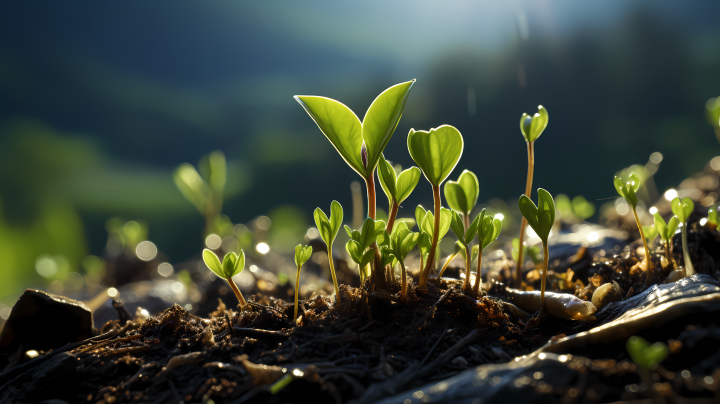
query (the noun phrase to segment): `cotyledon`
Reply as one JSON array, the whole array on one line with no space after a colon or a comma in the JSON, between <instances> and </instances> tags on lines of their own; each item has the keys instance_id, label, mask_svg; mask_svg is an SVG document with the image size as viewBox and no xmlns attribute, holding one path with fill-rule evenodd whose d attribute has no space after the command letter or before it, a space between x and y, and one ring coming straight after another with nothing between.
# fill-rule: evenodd
<instances>
[{"instance_id":1,"label":"cotyledon","mask_svg":"<svg viewBox=\"0 0 720 404\"><path fill-rule=\"evenodd\" d=\"M564 293L558 293L545 291L545 308L548 314L559 318L577 320L588 321L595 320L594 314L598 309L590 302L582 300L572 294ZM540 291L522 291L510 288L505 288L505 296L507 301L514 304L521 309L531 313L539 311L540 307Z\"/></svg>"}]
</instances>

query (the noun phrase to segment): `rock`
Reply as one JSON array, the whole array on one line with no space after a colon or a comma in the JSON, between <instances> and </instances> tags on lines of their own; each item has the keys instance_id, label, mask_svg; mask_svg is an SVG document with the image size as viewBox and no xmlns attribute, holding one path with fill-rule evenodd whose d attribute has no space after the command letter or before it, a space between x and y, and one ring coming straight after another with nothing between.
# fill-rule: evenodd
<instances>
[{"instance_id":1,"label":"rock","mask_svg":"<svg viewBox=\"0 0 720 404\"><path fill-rule=\"evenodd\" d=\"M610 303L615 302L622 300L622 293L619 285L616 281L612 281L602 285L596 289L592 296L592 304L596 306L599 309L601 309Z\"/></svg>"},{"instance_id":2,"label":"rock","mask_svg":"<svg viewBox=\"0 0 720 404\"><path fill-rule=\"evenodd\" d=\"M11 313L0 334L0 353L12 352L22 345L23 350L38 350L45 351L58 348L68 343L81 341L92 336L93 332L92 326L93 322L92 313L88 307L82 302L36 290L27 289L20 297L13 307Z\"/></svg>"}]
</instances>

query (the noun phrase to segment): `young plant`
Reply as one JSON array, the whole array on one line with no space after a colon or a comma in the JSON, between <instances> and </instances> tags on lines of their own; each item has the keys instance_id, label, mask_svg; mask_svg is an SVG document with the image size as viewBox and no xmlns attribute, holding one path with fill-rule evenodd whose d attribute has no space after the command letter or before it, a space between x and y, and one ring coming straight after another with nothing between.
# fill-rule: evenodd
<instances>
[{"instance_id":1,"label":"young plant","mask_svg":"<svg viewBox=\"0 0 720 404\"><path fill-rule=\"evenodd\" d=\"M657 237L658 233L657 228L655 224L653 224L649 226L643 226L643 232L646 238L648 245L651 245L654 239Z\"/></svg>"},{"instance_id":2,"label":"young plant","mask_svg":"<svg viewBox=\"0 0 720 404\"><path fill-rule=\"evenodd\" d=\"M466 268L465 279L463 288L464 292L470 294L471 290L470 279L470 271L472 259L472 251L470 245L477 234L478 225L481 224L487 210L483 209L466 229L458 211L452 210L452 219L450 227L458 239L458 242L462 243L465 252Z\"/></svg>"},{"instance_id":3,"label":"young plant","mask_svg":"<svg viewBox=\"0 0 720 404\"><path fill-rule=\"evenodd\" d=\"M329 263L338 305L340 302L339 287L337 281L332 253L332 245L336 237L342 223L343 217L343 212L342 207L338 201L332 201L330 210L331 214L329 219L323 211L318 207L314 212L314 218L316 225L321 237L327 246Z\"/></svg>"},{"instance_id":4,"label":"young plant","mask_svg":"<svg viewBox=\"0 0 720 404\"><path fill-rule=\"evenodd\" d=\"M435 227L435 219L433 213L427 210L422 220L420 227L421 235L424 234L427 236L420 245L421 251L424 254L423 257L428 258L423 262L435 264L429 260L437 256L437 242L433 247L432 240ZM441 206L440 213L440 224L439 231L437 235L440 241L448 232L451 226L452 216L451 211ZM432 257L430 257L430 251L433 250Z\"/></svg>"},{"instance_id":5,"label":"young plant","mask_svg":"<svg viewBox=\"0 0 720 404\"><path fill-rule=\"evenodd\" d=\"M298 319L298 303L299 281L301 268L303 264L307 262L310 258L312 254L312 247L299 244L295 248L295 262L297 269L295 289L294 312L294 319Z\"/></svg>"},{"instance_id":6,"label":"young plant","mask_svg":"<svg viewBox=\"0 0 720 404\"><path fill-rule=\"evenodd\" d=\"M685 263L685 267L687 276L694 275L696 272L691 261L687 241L687 235L688 219L694 209L694 202L689 198L684 198L681 200L678 196L672 200L671 205L672 212L675 214L682 225L681 231L682 237L683 256Z\"/></svg>"},{"instance_id":7,"label":"young plant","mask_svg":"<svg viewBox=\"0 0 720 404\"><path fill-rule=\"evenodd\" d=\"M370 247L375 243L379 236L385 233L385 222L380 220L376 221L370 218L366 218L360 230L352 230L346 224L345 229L351 239L346 244L346 250L353 261L359 265L359 269L361 282L364 282L369 273L364 269L373 261L375 252Z\"/></svg>"},{"instance_id":8,"label":"young plant","mask_svg":"<svg viewBox=\"0 0 720 404\"><path fill-rule=\"evenodd\" d=\"M654 216L655 227L665 247L665 252L668 263L672 263L675 261L671 258L672 246L672 238L678 228L679 220L677 216L671 217L667 223L665 221L660 214L656 212Z\"/></svg>"},{"instance_id":9,"label":"young plant","mask_svg":"<svg viewBox=\"0 0 720 404\"><path fill-rule=\"evenodd\" d=\"M650 252L646 238L636 210L638 199L636 193L640 186L640 179L635 173L628 175L628 180L624 181L616 175L614 178L614 185L619 195L623 197L630 206L634 215L639 232L643 243L644 251L644 259L640 265L640 268L647 272L647 284L649 285L652 280L653 273L652 268L652 263L650 259Z\"/></svg>"},{"instance_id":10,"label":"young plant","mask_svg":"<svg viewBox=\"0 0 720 404\"><path fill-rule=\"evenodd\" d=\"M663 342L657 342L651 345L644 339L634 335L627 340L626 347L629 354L634 363L644 370L648 371L656 369L659 364L666 358L669 353L668 347Z\"/></svg>"},{"instance_id":11,"label":"young plant","mask_svg":"<svg viewBox=\"0 0 720 404\"><path fill-rule=\"evenodd\" d=\"M186 199L191 202L205 219L205 231L207 236L215 231L215 223L221 213L223 202L223 193L226 181L227 169L224 154L219 151L215 151L201 158L199 166L200 173L189 163L184 163L177 167L173 173L173 179L177 187Z\"/></svg>"},{"instance_id":12,"label":"young plant","mask_svg":"<svg viewBox=\"0 0 720 404\"><path fill-rule=\"evenodd\" d=\"M520 125L521 132L526 141L528 158L528 170L526 182L525 195L531 196L531 192L534 169L534 144L543 132L547 126L549 118L547 110L541 105L538 105L538 112L531 116L525 113L521 116ZM523 264L523 249L519 249L516 267L515 281L518 288L521 284L521 271ZM519 245L523 245L523 241L528 221L524 218L521 223L519 238Z\"/></svg>"},{"instance_id":13,"label":"young plant","mask_svg":"<svg viewBox=\"0 0 720 404\"><path fill-rule=\"evenodd\" d=\"M484 214L482 219L479 222L477 228L478 233L479 249L477 262L476 277L473 293L473 296L478 296L481 279L481 266L483 249L487 248L489 244L496 240L500 233L502 228L502 221L486 214Z\"/></svg>"},{"instance_id":14,"label":"young plant","mask_svg":"<svg viewBox=\"0 0 720 404\"><path fill-rule=\"evenodd\" d=\"M555 219L555 206L554 201L550 193L544 189L538 187L538 205L535 205L533 201L525 195L522 195L519 200L519 207L523 216L531 227L542 241L543 245L544 268L542 272L540 312L540 318L542 318L544 311L546 281L549 261L548 240L549 234L553 226Z\"/></svg>"},{"instance_id":15,"label":"young plant","mask_svg":"<svg viewBox=\"0 0 720 404\"><path fill-rule=\"evenodd\" d=\"M217 255L209 249L205 249L203 252L203 259L207 267L218 276L226 280L229 284L239 301L241 307L243 307L247 304L246 301L232 278L243 271L245 266L245 257L243 249L237 255L231 251L225 255L221 264Z\"/></svg>"},{"instance_id":16,"label":"young plant","mask_svg":"<svg viewBox=\"0 0 720 404\"><path fill-rule=\"evenodd\" d=\"M417 243L419 238L419 233L416 233L409 230L405 222L399 222L393 229L390 239L389 251L400 264L402 272L401 279L401 299L405 301L407 294L407 281L406 268L404 261L408 254L414 247Z\"/></svg>"},{"instance_id":17,"label":"young plant","mask_svg":"<svg viewBox=\"0 0 720 404\"><path fill-rule=\"evenodd\" d=\"M459 176L457 181L447 181L444 188L444 194L449 207L454 210L463 214L464 226L466 232L470 225L470 213L475 206L479 195L479 182L476 175L472 172L468 170L464 170Z\"/></svg>"},{"instance_id":18,"label":"young plant","mask_svg":"<svg viewBox=\"0 0 720 404\"><path fill-rule=\"evenodd\" d=\"M416 167L412 167L403 171L398 176L391 164L386 161L382 154L378 166L378 176L382 188L389 201L389 215L386 229L388 233L392 233L395 221L400 204L407 198L418 184L421 174L420 169Z\"/></svg>"},{"instance_id":19,"label":"young plant","mask_svg":"<svg viewBox=\"0 0 720 404\"><path fill-rule=\"evenodd\" d=\"M434 212L435 212L431 245L425 266L420 275L419 288L423 289L427 288L427 282L435 261L435 252L441 228L441 206L440 187L456 166L462 154L464 145L462 136L457 129L449 125L444 125L427 131L417 131L411 129L408 136L408 149L411 156L432 186L434 201ZM448 229L450 218L448 217Z\"/></svg>"}]
</instances>

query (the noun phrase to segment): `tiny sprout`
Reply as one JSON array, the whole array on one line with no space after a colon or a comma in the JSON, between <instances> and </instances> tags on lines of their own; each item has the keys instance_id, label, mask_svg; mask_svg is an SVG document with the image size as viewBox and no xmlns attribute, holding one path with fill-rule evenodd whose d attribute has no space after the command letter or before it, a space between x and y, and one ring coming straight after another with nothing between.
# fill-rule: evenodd
<instances>
[{"instance_id":1,"label":"tiny sprout","mask_svg":"<svg viewBox=\"0 0 720 404\"><path fill-rule=\"evenodd\" d=\"M534 168L534 143L540 136L546 128L549 120L549 116L547 111L542 105L538 105L538 112L531 116L526 113L521 114L520 126L521 132L526 141L528 158L528 169L526 182L525 195L531 196ZM523 249L519 249L516 267L515 281L518 287L521 285L521 272L523 261ZM528 221L523 219L520 226L519 243L522 246Z\"/></svg>"},{"instance_id":2,"label":"tiny sprout","mask_svg":"<svg viewBox=\"0 0 720 404\"><path fill-rule=\"evenodd\" d=\"M694 209L694 202L689 198L684 198L681 200L678 196L671 201L671 207L672 211L683 225L681 231L682 237L683 257L685 264L686 272L688 276L693 275L696 273L690 258L687 240L687 230L688 224L687 222Z\"/></svg>"},{"instance_id":3,"label":"tiny sprout","mask_svg":"<svg viewBox=\"0 0 720 404\"><path fill-rule=\"evenodd\" d=\"M633 362L645 371L653 370L668 356L669 352L668 348L663 342L657 342L651 345L644 339L638 336L634 336L627 339L626 348Z\"/></svg>"},{"instance_id":4,"label":"tiny sprout","mask_svg":"<svg viewBox=\"0 0 720 404\"><path fill-rule=\"evenodd\" d=\"M468 170L464 170L459 177L457 181L447 181L444 188L444 194L449 207L463 214L464 225L466 231L470 224L470 213L476 204L479 194L479 182L476 175L472 172Z\"/></svg>"},{"instance_id":5,"label":"tiny sprout","mask_svg":"<svg viewBox=\"0 0 720 404\"><path fill-rule=\"evenodd\" d=\"M652 244L653 240L657 237L658 234L657 229L655 224L653 224L649 226L643 226L643 231L647 241L648 245Z\"/></svg>"},{"instance_id":6,"label":"tiny sprout","mask_svg":"<svg viewBox=\"0 0 720 404\"><path fill-rule=\"evenodd\" d=\"M199 166L200 173L189 163L184 163L177 167L173 173L173 179L177 187L186 199L191 202L205 219L206 229L206 234L213 233L216 222L221 213L223 202L223 193L226 182L227 168L224 154L219 151L215 151L201 158Z\"/></svg>"},{"instance_id":7,"label":"tiny sprout","mask_svg":"<svg viewBox=\"0 0 720 404\"><path fill-rule=\"evenodd\" d=\"M228 253L224 256L222 264L216 254L208 249L203 250L203 259L207 267L214 273L221 278L225 279L229 284L240 303L241 308L246 305L246 301L232 278L243 271L245 266L245 256L242 249L237 255L233 252Z\"/></svg>"},{"instance_id":8,"label":"tiny sprout","mask_svg":"<svg viewBox=\"0 0 720 404\"><path fill-rule=\"evenodd\" d=\"M470 272L472 260L472 254L474 250L470 249L470 245L478 232L478 226L481 225L486 213L484 208L469 225L466 230L462 219L457 211L452 210L452 219L450 227L458 239L458 242L462 243L466 262L466 274L463 288L465 292L469 294L471 292L470 277ZM470 250L470 255L466 252Z\"/></svg>"},{"instance_id":9,"label":"tiny sprout","mask_svg":"<svg viewBox=\"0 0 720 404\"><path fill-rule=\"evenodd\" d=\"M637 192L640 186L640 178L634 173L627 175L628 179L624 182L617 176L614 177L614 185L619 195L625 198L631 208L635 218L638 229L639 230L645 253L645 257L640 267L646 271L648 286L652 280L653 273L652 268L652 263L650 259L650 252L646 238L636 210L638 200L636 192Z\"/></svg>"},{"instance_id":10,"label":"tiny sprout","mask_svg":"<svg viewBox=\"0 0 720 404\"><path fill-rule=\"evenodd\" d=\"M312 254L312 247L299 244L295 248L295 262L297 269L295 289L294 320L298 318L298 303L299 281L301 268L303 264L307 262L310 258Z\"/></svg>"},{"instance_id":11,"label":"tiny sprout","mask_svg":"<svg viewBox=\"0 0 720 404\"><path fill-rule=\"evenodd\" d=\"M523 216L542 241L543 245L544 267L542 274L541 289L541 294L540 317L542 317L544 310L546 281L549 261L548 240L549 234L554 224L555 216L555 205L551 194L544 189L538 187L538 205L535 205L533 201L525 195L522 195L519 200L519 207Z\"/></svg>"},{"instance_id":12,"label":"tiny sprout","mask_svg":"<svg viewBox=\"0 0 720 404\"><path fill-rule=\"evenodd\" d=\"M660 214L656 212L654 215L655 228L657 229L657 232L664 244L665 248L666 258L670 264L674 261L671 258L672 242L672 238L675 233L677 229L679 224L679 220L677 216L673 216L667 223L665 221Z\"/></svg>"},{"instance_id":13,"label":"tiny sprout","mask_svg":"<svg viewBox=\"0 0 720 404\"><path fill-rule=\"evenodd\" d=\"M423 289L427 287L427 282L435 260L435 252L439 237L441 214L441 206L440 187L456 166L462 154L464 145L462 135L455 127L448 125L444 125L427 131L420 131L410 130L407 141L409 153L431 185L433 190L435 216L431 244L428 258L423 269L422 269L418 286ZM448 215L448 227L450 218Z\"/></svg>"},{"instance_id":14,"label":"tiny sprout","mask_svg":"<svg viewBox=\"0 0 720 404\"><path fill-rule=\"evenodd\" d=\"M329 219L323 211L318 207L314 212L314 216L315 222L321 237L327 246L329 263L330 268L338 303L340 302L340 297L339 288L335 271L332 253L332 245L336 237L342 223L343 215L342 207L339 202L333 201L331 204L331 214Z\"/></svg>"},{"instance_id":15,"label":"tiny sprout","mask_svg":"<svg viewBox=\"0 0 720 404\"><path fill-rule=\"evenodd\" d=\"M474 296L478 296L480 282L482 255L483 250L499 236L502 228L502 221L498 219L495 219L491 216L485 215L478 223L478 229L477 227L479 241L478 245L479 249L477 264L475 285L474 286Z\"/></svg>"},{"instance_id":16,"label":"tiny sprout","mask_svg":"<svg viewBox=\"0 0 720 404\"><path fill-rule=\"evenodd\" d=\"M352 230L346 224L345 229L351 239L346 244L346 250L353 261L359 265L359 269L361 282L364 282L369 273L364 269L371 263L374 258L375 250L370 248L376 240L385 233L385 222L380 220L376 221L370 218L366 218L360 230Z\"/></svg>"},{"instance_id":17,"label":"tiny sprout","mask_svg":"<svg viewBox=\"0 0 720 404\"><path fill-rule=\"evenodd\" d=\"M406 269L404 261L408 254L414 247L417 243L420 236L419 233L416 233L409 230L405 222L399 222L394 228L392 233L390 236L390 244L389 251L396 260L400 263L402 272L401 281L401 296L402 300L406 300L407 290L407 280Z\"/></svg>"},{"instance_id":18,"label":"tiny sprout","mask_svg":"<svg viewBox=\"0 0 720 404\"><path fill-rule=\"evenodd\" d=\"M392 233L395 220L400 204L409 196L418 184L421 174L420 168L412 167L403 171L398 176L390 163L386 161L382 154L378 166L378 175L381 186L389 201L389 213L386 231Z\"/></svg>"}]
</instances>

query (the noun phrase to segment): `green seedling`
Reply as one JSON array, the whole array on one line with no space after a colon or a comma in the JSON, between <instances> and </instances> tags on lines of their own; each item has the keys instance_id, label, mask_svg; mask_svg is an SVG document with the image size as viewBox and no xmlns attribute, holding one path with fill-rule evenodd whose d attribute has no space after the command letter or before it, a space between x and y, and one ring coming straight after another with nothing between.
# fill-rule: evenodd
<instances>
[{"instance_id":1,"label":"green seedling","mask_svg":"<svg viewBox=\"0 0 720 404\"><path fill-rule=\"evenodd\" d=\"M654 239L657 237L658 233L657 228L655 224L653 224L649 226L643 226L643 232L646 238L648 245L651 245Z\"/></svg>"},{"instance_id":2,"label":"green seedling","mask_svg":"<svg viewBox=\"0 0 720 404\"><path fill-rule=\"evenodd\" d=\"M465 279L463 288L465 292L471 294L470 275L472 256L472 250L470 245L477 234L479 225L481 224L486 213L484 208L469 225L466 230L462 219L457 211L452 210L452 220L450 226L458 239L458 242L462 243L463 249L465 251L466 269ZM471 250L471 255L466 252Z\"/></svg>"},{"instance_id":3,"label":"green seedling","mask_svg":"<svg viewBox=\"0 0 720 404\"><path fill-rule=\"evenodd\" d=\"M435 252L439 238L440 222L442 215L438 214L441 210L440 186L446 180L457 164L462 154L464 145L462 136L457 129L449 125L444 125L427 131L417 131L411 129L408 136L408 149L411 156L433 188L435 218L433 227L436 231L432 233L431 247L429 251L429 255L424 268L421 272L419 283L419 289L426 289L429 276L435 261ZM448 217L448 229L450 217Z\"/></svg>"},{"instance_id":4,"label":"green seedling","mask_svg":"<svg viewBox=\"0 0 720 404\"><path fill-rule=\"evenodd\" d=\"M669 354L669 349L663 342L657 342L651 345L644 339L638 336L634 336L627 339L626 348L633 362L641 368L646 371L654 370Z\"/></svg>"},{"instance_id":5,"label":"green seedling","mask_svg":"<svg viewBox=\"0 0 720 404\"><path fill-rule=\"evenodd\" d=\"M677 216L671 217L667 223L665 221L660 214L656 212L654 215L655 228L657 229L657 232L665 246L665 252L668 263L674 263L671 257L672 247L672 238L676 231L680 222Z\"/></svg>"},{"instance_id":6,"label":"green seedling","mask_svg":"<svg viewBox=\"0 0 720 404\"><path fill-rule=\"evenodd\" d=\"M420 168L412 167L403 171L398 176L390 163L386 161L382 154L378 166L378 176L382 188L389 201L389 215L386 229L388 233L392 233L395 220L400 204L407 198L418 184L421 174Z\"/></svg>"},{"instance_id":7,"label":"green seedling","mask_svg":"<svg viewBox=\"0 0 720 404\"><path fill-rule=\"evenodd\" d=\"M616 175L614 178L614 185L618 194L624 198L631 207L642 240L645 253L644 258L640 266L647 274L647 282L648 286L652 280L653 274L652 267L652 263L650 259L650 252L646 238L636 210L638 199L636 193L640 186L640 179L636 174L632 173L627 176L627 180L624 181Z\"/></svg>"},{"instance_id":8,"label":"green seedling","mask_svg":"<svg viewBox=\"0 0 720 404\"><path fill-rule=\"evenodd\" d=\"M414 247L417 244L420 234L411 231L404 222L398 222L390 236L390 245L389 250L397 261L400 263L402 272L401 279L401 296L402 300L405 300L407 295L407 281L406 268L404 261L408 254Z\"/></svg>"},{"instance_id":9,"label":"green seedling","mask_svg":"<svg viewBox=\"0 0 720 404\"><path fill-rule=\"evenodd\" d=\"M705 105L706 111L706 117L711 126L713 127L717 138L720 142L720 97L709 98Z\"/></svg>"},{"instance_id":10,"label":"green seedling","mask_svg":"<svg viewBox=\"0 0 720 404\"><path fill-rule=\"evenodd\" d=\"M538 264L544 261L537 256L541 253L540 248L533 246L528 246L524 242L524 254L531 259L534 264ZM517 261L519 252L519 238L514 238L511 243L512 247L511 256L512 254L513 259Z\"/></svg>"},{"instance_id":11,"label":"green seedling","mask_svg":"<svg viewBox=\"0 0 720 404\"><path fill-rule=\"evenodd\" d=\"M221 264L217 255L209 249L205 249L203 252L203 259L207 267L214 273L221 278L225 279L229 284L239 301L241 307L243 307L247 304L246 301L232 278L243 271L245 266L245 257L243 249L237 254L230 252L225 255Z\"/></svg>"},{"instance_id":12,"label":"green seedling","mask_svg":"<svg viewBox=\"0 0 720 404\"><path fill-rule=\"evenodd\" d=\"M683 256L685 263L685 267L687 276L695 275L696 272L690 258L687 240L687 234L688 220L694 209L694 202L689 198L684 198L681 200L678 196L671 201L671 208L673 213L675 214L682 225L681 232L682 238Z\"/></svg>"},{"instance_id":13,"label":"green seedling","mask_svg":"<svg viewBox=\"0 0 720 404\"><path fill-rule=\"evenodd\" d=\"M295 262L297 269L295 289L294 319L298 319L298 307L299 285L299 281L301 268L303 264L307 262L310 258L312 254L312 247L299 244L295 248Z\"/></svg>"},{"instance_id":14,"label":"green seedling","mask_svg":"<svg viewBox=\"0 0 720 404\"><path fill-rule=\"evenodd\" d=\"M438 242L433 245L432 238L434 233L435 219L433 213L429 211L427 211L422 219L420 227L421 235L425 233L428 237L429 243L424 242L420 244L422 255L421 263L425 263L426 265L420 268L426 268L428 263L433 264L430 260L437 255ZM441 206L440 213L440 224L439 231L437 235L440 240L446 235L450 228L452 219L451 211Z\"/></svg>"},{"instance_id":15,"label":"green seedling","mask_svg":"<svg viewBox=\"0 0 720 404\"><path fill-rule=\"evenodd\" d=\"M490 243L497 239L502 229L502 221L484 213L482 220L479 221L477 228L478 234L478 245L479 249L477 261L476 278L473 293L474 296L478 296L479 290L479 286L481 282L481 271L482 253L484 249L488 247Z\"/></svg>"},{"instance_id":16,"label":"green seedling","mask_svg":"<svg viewBox=\"0 0 720 404\"><path fill-rule=\"evenodd\" d=\"M544 189L538 187L538 205L535 205L533 201L525 195L522 195L519 200L519 207L523 216L531 227L542 241L543 245L544 268L542 272L540 312L540 317L542 318L544 311L546 281L549 261L548 240L549 235L555 220L555 206L554 201L550 193Z\"/></svg>"},{"instance_id":17,"label":"green seedling","mask_svg":"<svg viewBox=\"0 0 720 404\"><path fill-rule=\"evenodd\" d=\"M442 276L452 260L460 253L465 251L465 247L463 243L459 240L457 240L454 245L452 253L447 257L445 262L441 269L437 278L439 281L442 277Z\"/></svg>"},{"instance_id":18,"label":"green seedling","mask_svg":"<svg viewBox=\"0 0 720 404\"><path fill-rule=\"evenodd\" d=\"M717 206L715 205L711 205L708 210L708 214L707 223L709 227L713 228L717 228L718 226L718 217Z\"/></svg>"},{"instance_id":19,"label":"green seedling","mask_svg":"<svg viewBox=\"0 0 720 404\"><path fill-rule=\"evenodd\" d=\"M475 174L468 170L464 170L459 177L457 181L447 181L444 188L444 194L449 207L454 210L463 214L464 226L466 231L470 225L470 213L475 206L479 195L479 182Z\"/></svg>"},{"instance_id":20,"label":"green seedling","mask_svg":"<svg viewBox=\"0 0 720 404\"><path fill-rule=\"evenodd\" d=\"M221 213L223 202L223 194L226 182L227 168L224 154L219 151L215 151L201 158L199 166L200 173L189 163L184 163L177 167L173 173L173 179L177 187L186 199L191 202L205 219L205 229L206 235L215 232L215 224Z\"/></svg>"},{"instance_id":21,"label":"green seedling","mask_svg":"<svg viewBox=\"0 0 720 404\"><path fill-rule=\"evenodd\" d=\"M316 225L321 237L327 246L329 263L333 280L335 292L337 297L337 302L340 303L340 297L339 288L335 271L332 253L332 245L342 224L343 216L343 209L339 202L333 200L330 210L331 214L329 219L323 211L318 207L314 212L314 218Z\"/></svg>"},{"instance_id":22,"label":"green seedling","mask_svg":"<svg viewBox=\"0 0 720 404\"><path fill-rule=\"evenodd\" d=\"M525 113L521 116L520 125L521 132L526 141L528 158L528 170L526 182L525 195L531 196L535 157L534 154L534 144L546 128L548 123L549 117L547 110L541 105L538 105L538 112L531 116ZM516 270L515 279L516 285L521 286L521 272L523 261L523 251L521 248L518 253L518 258L516 262ZM521 222L519 238L519 245L523 245L523 240L528 223L525 217Z\"/></svg>"},{"instance_id":23,"label":"green seedling","mask_svg":"<svg viewBox=\"0 0 720 404\"><path fill-rule=\"evenodd\" d=\"M376 221L370 218L366 218L360 230L352 230L346 224L345 229L351 239L346 244L346 250L353 261L359 265L361 282L364 282L369 273L365 268L373 261L375 252L371 247L377 240L379 236L385 235L385 222L380 220Z\"/></svg>"}]
</instances>

